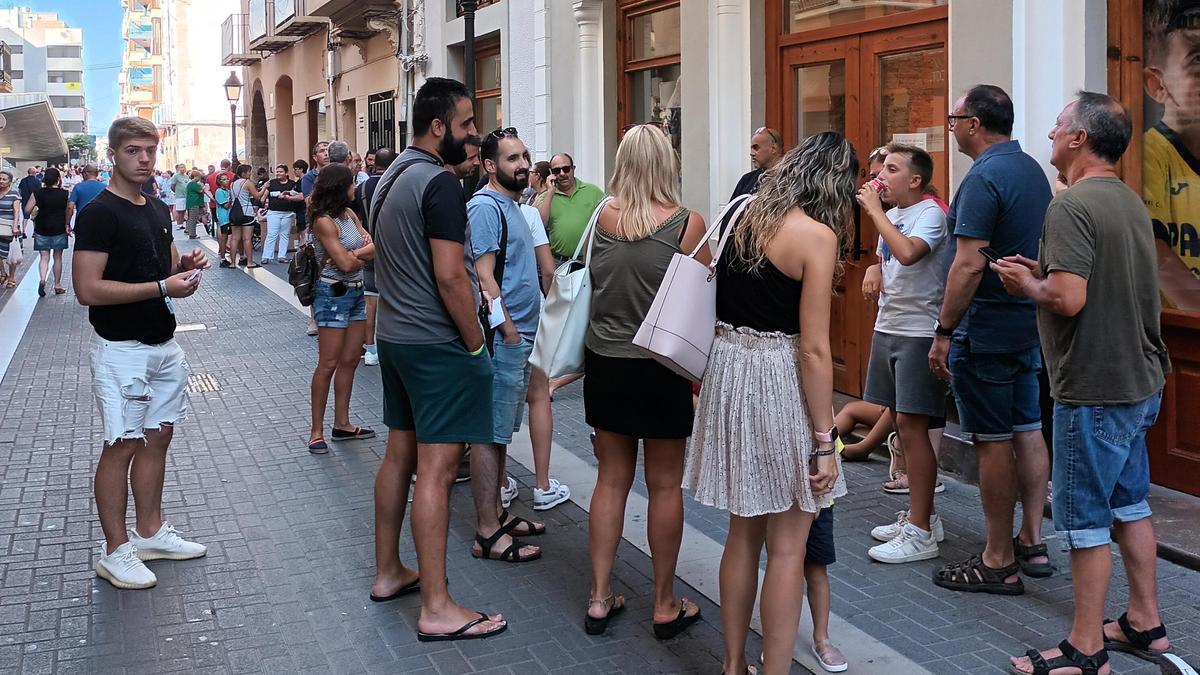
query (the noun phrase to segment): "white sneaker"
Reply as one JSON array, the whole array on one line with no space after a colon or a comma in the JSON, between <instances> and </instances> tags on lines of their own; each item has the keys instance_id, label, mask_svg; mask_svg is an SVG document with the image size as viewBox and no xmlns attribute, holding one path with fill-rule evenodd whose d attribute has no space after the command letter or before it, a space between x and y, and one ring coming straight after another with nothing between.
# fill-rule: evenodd
<instances>
[{"instance_id":1,"label":"white sneaker","mask_svg":"<svg viewBox=\"0 0 1200 675\"><path fill-rule=\"evenodd\" d=\"M907 510L896 512L897 519L895 523L876 527L871 531L871 536L878 541L887 542L897 537L905 525L909 523ZM933 514L930 520L931 530L935 541L939 543L944 541L945 537L943 525L939 515Z\"/></svg>"},{"instance_id":2,"label":"white sneaker","mask_svg":"<svg viewBox=\"0 0 1200 675\"><path fill-rule=\"evenodd\" d=\"M377 353L378 352L366 351L363 358L365 366L379 366L379 357Z\"/></svg>"},{"instance_id":3,"label":"white sneaker","mask_svg":"<svg viewBox=\"0 0 1200 675\"><path fill-rule=\"evenodd\" d=\"M186 560L205 556L207 551L206 546L184 540L173 526L164 522L159 531L150 538L142 538L134 531L130 531L130 540L136 547L137 556L143 561L159 559Z\"/></svg>"},{"instance_id":4,"label":"white sneaker","mask_svg":"<svg viewBox=\"0 0 1200 675\"><path fill-rule=\"evenodd\" d=\"M549 488L544 491L536 487L533 490L533 509L538 511L550 509L566 501L570 498L570 491L569 487L560 484L556 479L549 478Z\"/></svg>"},{"instance_id":5,"label":"white sneaker","mask_svg":"<svg viewBox=\"0 0 1200 675\"><path fill-rule=\"evenodd\" d=\"M510 506L512 501L517 497L518 489L516 481L509 475L507 478L507 486L501 488L500 494L502 507L506 510Z\"/></svg>"},{"instance_id":6,"label":"white sneaker","mask_svg":"<svg viewBox=\"0 0 1200 675\"><path fill-rule=\"evenodd\" d=\"M939 556L939 550L938 545L931 533L920 529L908 522L903 527L899 535L891 541L877 545L868 550L868 554L873 560L884 563L904 563L931 559Z\"/></svg>"},{"instance_id":7,"label":"white sneaker","mask_svg":"<svg viewBox=\"0 0 1200 675\"><path fill-rule=\"evenodd\" d=\"M101 555L95 566L96 575L108 581L115 587L122 589L141 589L150 588L156 585L157 579L153 572L149 570L138 556L138 548L131 542L126 542L118 547L112 554L105 554L104 544L101 544Z\"/></svg>"}]
</instances>

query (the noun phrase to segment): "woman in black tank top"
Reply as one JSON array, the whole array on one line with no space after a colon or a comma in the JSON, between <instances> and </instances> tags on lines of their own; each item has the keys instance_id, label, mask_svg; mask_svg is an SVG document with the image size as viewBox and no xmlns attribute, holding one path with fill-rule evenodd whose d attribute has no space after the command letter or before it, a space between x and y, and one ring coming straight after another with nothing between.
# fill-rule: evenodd
<instances>
[{"instance_id":1,"label":"woman in black tank top","mask_svg":"<svg viewBox=\"0 0 1200 675\"><path fill-rule=\"evenodd\" d=\"M838 134L826 133L810 137L763 175L759 190L720 253L717 278L717 332L706 371L685 467L684 487L694 491L696 501L730 511L729 533L721 565L721 605L725 634L724 673L747 673L746 638L756 594L761 548L767 544L768 563L762 599L763 631L764 673L788 673L802 609L807 540L817 514L846 492L836 451L832 405L832 364L828 329L832 286L845 224L851 212L858 165L853 146ZM823 663L845 661L824 635L813 645ZM828 589L818 581L809 587Z\"/></svg>"}]
</instances>

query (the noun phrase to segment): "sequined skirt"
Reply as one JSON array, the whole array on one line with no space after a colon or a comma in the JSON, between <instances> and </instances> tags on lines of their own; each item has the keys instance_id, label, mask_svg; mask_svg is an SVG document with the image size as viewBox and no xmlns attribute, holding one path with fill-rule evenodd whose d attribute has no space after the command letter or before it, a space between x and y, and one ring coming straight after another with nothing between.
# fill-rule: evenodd
<instances>
[{"instance_id":1,"label":"sequined skirt","mask_svg":"<svg viewBox=\"0 0 1200 675\"><path fill-rule=\"evenodd\" d=\"M808 478L809 462L815 443L801 381L799 336L776 333L763 333L719 323L703 384L686 460L683 487L693 491L696 501L746 517L786 511L796 505L805 512L816 512L831 505L834 499L847 493L841 472L830 494L814 497Z\"/></svg>"}]
</instances>

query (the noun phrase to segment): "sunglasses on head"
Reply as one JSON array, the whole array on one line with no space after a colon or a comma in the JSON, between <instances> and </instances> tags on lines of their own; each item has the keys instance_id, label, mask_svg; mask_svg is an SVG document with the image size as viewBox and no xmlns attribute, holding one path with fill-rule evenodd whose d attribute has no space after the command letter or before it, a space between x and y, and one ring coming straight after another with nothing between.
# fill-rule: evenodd
<instances>
[{"instance_id":1,"label":"sunglasses on head","mask_svg":"<svg viewBox=\"0 0 1200 675\"><path fill-rule=\"evenodd\" d=\"M550 172L555 175L566 174L570 173L574 167L573 165L567 165L569 166L551 167Z\"/></svg>"},{"instance_id":2,"label":"sunglasses on head","mask_svg":"<svg viewBox=\"0 0 1200 675\"><path fill-rule=\"evenodd\" d=\"M490 133L490 136L497 139L502 139L508 137L514 137L518 135L517 129L513 127L509 127L507 128L497 128Z\"/></svg>"}]
</instances>

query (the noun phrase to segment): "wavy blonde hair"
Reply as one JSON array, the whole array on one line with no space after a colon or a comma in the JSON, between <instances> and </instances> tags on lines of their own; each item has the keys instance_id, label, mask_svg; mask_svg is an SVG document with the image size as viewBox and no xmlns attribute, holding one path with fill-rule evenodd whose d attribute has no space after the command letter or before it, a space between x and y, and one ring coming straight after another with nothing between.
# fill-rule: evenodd
<instances>
[{"instance_id":1,"label":"wavy blonde hair","mask_svg":"<svg viewBox=\"0 0 1200 675\"><path fill-rule=\"evenodd\" d=\"M846 223L851 216L859 165L854 146L841 135L833 132L825 132L809 137L797 147L787 152L777 165L762 175L756 199L747 207L734 232L735 257L752 269L761 266L766 259L766 248L778 233L790 209L799 208L811 218L827 226L836 233L838 240L839 262L844 259L846 244Z\"/></svg>"},{"instance_id":2,"label":"wavy blonde hair","mask_svg":"<svg viewBox=\"0 0 1200 675\"><path fill-rule=\"evenodd\" d=\"M656 204L667 206L679 204L679 171L677 158L669 139L661 128L650 125L636 125L626 132L617 150L614 173L610 182L610 190L620 203L618 226L624 237L632 241L648 238L660 224L654 210Z\"/></svg>"}]
</instances>

